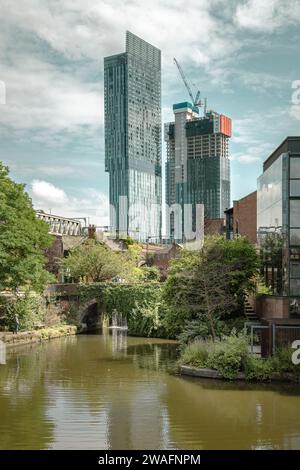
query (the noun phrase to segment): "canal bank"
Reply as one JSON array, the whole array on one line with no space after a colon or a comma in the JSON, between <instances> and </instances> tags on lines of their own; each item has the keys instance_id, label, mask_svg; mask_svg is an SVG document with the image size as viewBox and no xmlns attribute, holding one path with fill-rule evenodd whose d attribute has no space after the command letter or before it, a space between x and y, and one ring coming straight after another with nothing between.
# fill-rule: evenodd
<instances>
[{"instance_id":1,"label":"canal bank","mask_svg":"<svg viewBox=\"0 0 300 470\"><path fill-rule=\"evenodd\" d=\"M274 374L268 378L263 378L259 379L255 378L247 378L246 374L240 371L234 378L230 379L226 378L220 373L216 370L207 368L200 368L184 365L179 366L179 371L181 375L186 376L195 377L200 379L227 380L235 381L254 382L262 382L267 383L276 382L289 383L287 382L293 383L297 382L292 374L282 374L284 375Z\"/></svg>"},{"instance_id":2,"label":"canal bank","mask_svg":"<svg viewBox=\"0 0 300 470\"><path fill-rule=\"evenodd\" d=\"M37 343L50 340L50 339L59 338L65 336L77 335L77 327L73 325L58 325L56 326L50 327L32 331L26 331L15 334L11 332L0 332L0 341L4 342L7 347Z\"/></svg>"}]
</instances>

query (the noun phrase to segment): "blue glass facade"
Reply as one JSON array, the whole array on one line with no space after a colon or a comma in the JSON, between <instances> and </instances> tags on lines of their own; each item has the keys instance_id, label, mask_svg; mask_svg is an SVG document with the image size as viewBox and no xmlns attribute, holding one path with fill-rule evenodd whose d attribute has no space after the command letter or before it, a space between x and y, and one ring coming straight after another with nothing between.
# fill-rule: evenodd
<instances>
[{"instance_id":1,"label":"blue glass facade","mask_svg":"<svg viewBox=\"0 0 300 470\"><path fill-rule=\"evenodd\" d=\"M106 170L109 174L111 214L111 228L121 235L129 235L141 241L159 241L161 237L161 98L161 51L129 32L126 32L126 53L104 58L105 145L105 158Z\"/></svg>"}]
</instances>

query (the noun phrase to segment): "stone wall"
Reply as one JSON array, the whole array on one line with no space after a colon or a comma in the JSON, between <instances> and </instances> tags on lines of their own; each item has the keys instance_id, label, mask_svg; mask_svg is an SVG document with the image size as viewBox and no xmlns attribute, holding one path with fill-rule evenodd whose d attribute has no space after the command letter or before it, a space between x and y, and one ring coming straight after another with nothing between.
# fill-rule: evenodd
<instances>
[{"instance_id":1,"label":"stone wall","mask_svg":"<svg viewBox=\"0 0 300 470\"><path fill-rule=\"evenodd\" d=\"M100 326L101 323L102 311L100 299L101 297L101 286L98 285L92 286L91 295L82 295L82 285L73 283L71 284L55 284L49 285L45 292L46 303L47 305L46 310L47 324L51 325L61 322L71 323L77 326L80 330L91 329Z\"/></svg>"},{"instance_id":2,"label":"stone wall","mask_svg":"<svg viewBox=\"0 0 300 470\"><path fill-rule=\"evenodd\" d=\"M70 325L61 325L56 327L48 328L44 328L36 331L20 332L18 334L14 334L10 332L0 332L0 340L4 342L7 347L17 346L22 345L33 343L46 341L50 339L58 338L64 336L76 335L77 331L76 326Z\"/></svg>"}]
</instances>

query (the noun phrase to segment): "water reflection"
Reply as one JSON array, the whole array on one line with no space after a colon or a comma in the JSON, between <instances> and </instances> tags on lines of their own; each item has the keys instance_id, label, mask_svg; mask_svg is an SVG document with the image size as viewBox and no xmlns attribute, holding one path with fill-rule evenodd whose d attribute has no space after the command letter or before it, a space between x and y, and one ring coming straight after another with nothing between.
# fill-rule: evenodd
<instances>
[{"instance_id":1,"label":"water reflection","mask_svg":"<svg viewBox=\"0 0 300 470\"><path fill-rule=\"evenodd\" d=\"M246 384L183 378L169 372L175 364L177 345L166 341L127 337L124 331L114 329L102 335L90 335L54 340L46 344L17 349L9 355L7 364L0 367L0 448L33 448L106 449L183 448L197 449L234 448L248 449L255 448L283 448L300 449L300 395L298 386L244 385Z\"/></svg>"},{"instance_id":2,"label":"water reflection","mask_svg":"<svg viewBox=\"0 0 300 470\"><path fill-rule=\"evenodd\" d=\"M111 341L112 349L112 355L115 355L122 352L125 357L127 354L127 332L126 330L117 328L109 329L105 328L107 329L103 329L103 336L106 337L106 340L109 344Z\"/></svg>"}]
</instances>

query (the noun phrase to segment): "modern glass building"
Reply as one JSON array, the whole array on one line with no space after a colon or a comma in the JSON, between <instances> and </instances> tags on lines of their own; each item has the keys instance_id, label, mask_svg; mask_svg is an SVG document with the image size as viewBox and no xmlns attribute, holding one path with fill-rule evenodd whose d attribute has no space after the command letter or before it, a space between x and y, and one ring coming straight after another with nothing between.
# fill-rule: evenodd
<instances>
[{"instance_id":1,"label":"modern glass building","mask_svg":"<svg viewBox=\"0 0 300 470\"><path fill-rule=\"evenodd\" d=\"M167 146L166 179L166 203L169 207L175 204L182 207L182 229L184 225L184 207L191 206L192 229L195 233L197 216L196 209L197 205L204 204L204 219L224 219L224 211L230 207L230 166L228 144L231 133L231 120L227 117L212 111L206 112L203 117L199 117L199 110L186 101L173 106L175 122L165 124L165 139ZM170 237L176 239L176 215L172 211L169 217ZM183 242L185 237L184 229L180 238Z\"/></svg>"},{"instance_id":2,"label":"modern glass building","mask_svg":"<svg viewBox=\"0 0 300 470\"><path fill-rule=\"evenodd\" d=\"M109 174L109 189L111 228L119 236L128 235L140 241L159 241L161 237L161 99L161 51L128 31L126 31L126 52L104 58L104 92L105 114L105 164L106 170Z\"/></svg>"},{"instance_id":3,"label":"modern glass building","mask_svg":"<svg viewBox=\"0 0 300 470\"><path fill-rule=\"evenodd\" d=\"M258 178L257 201L257 217L258 239L263 259L265 282L275 295L282 296L288 303L289 318L300 317L300 137L287 137L264 163L263 174Z\"/></svg>"}]
</instances>

